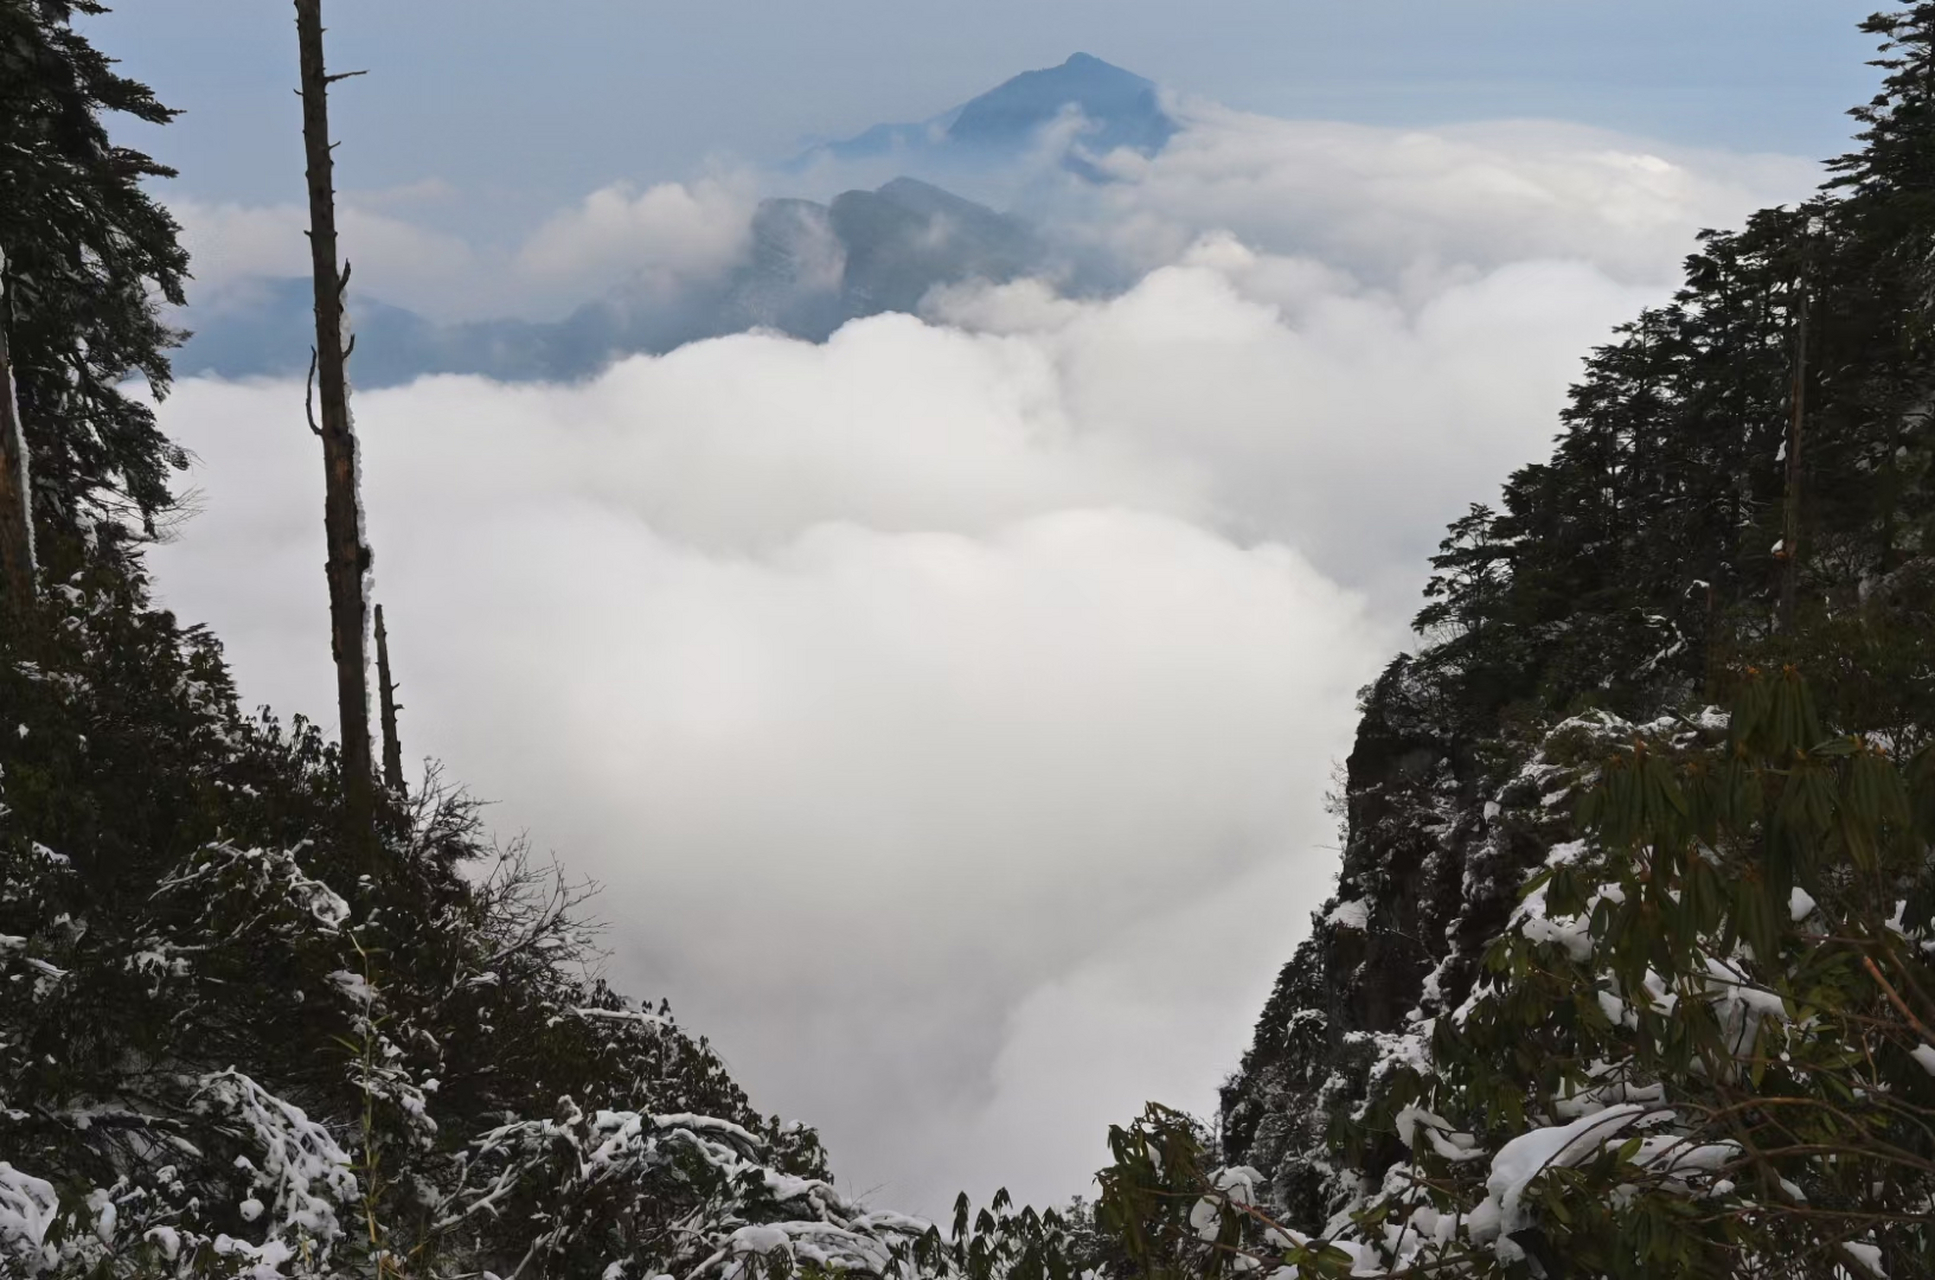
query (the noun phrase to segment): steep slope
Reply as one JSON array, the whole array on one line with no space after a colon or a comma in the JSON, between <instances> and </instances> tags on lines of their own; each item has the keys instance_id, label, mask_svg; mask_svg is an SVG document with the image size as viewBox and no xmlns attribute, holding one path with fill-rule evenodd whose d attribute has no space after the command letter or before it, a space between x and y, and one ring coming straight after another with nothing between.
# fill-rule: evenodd
<instances>
[{"instance_id":1,"label":"steep slope","mask_svg":"<svg viewBox=\"0 0 1935 1280\"><path fill-rule=\"evenodd\" d=\"M1412 1160L1413 1131L1391 1117L1458 1052L1468 1020L1504 991L1498 969L1531 932L1522 896L1595 838L1579 800L1614 774L1608 755L1749 749L1710 705L1758 688L1758 670L1803 673L1827 726L1794 750L1811 749L1827 731L1895 760L1913 760L1935 730L1935 437L1928 343L1935 132L1929 97L1935 6L1871 21L1894 45L1887 91L1861 111L1864 149L1839 161L1825 194L1802 208L1763 211L1742 232L1706 236L1674 304L1645 314L1594 355L1566 413L1554 456L1511 477L1500 510L1476 506L1449 531L1418 624L1429 643L1394 662L1363 697L1363 720L1348 765L1347 836L1338 892L1281 974L1241 1066L1222 1093L1222 1144L1231 1163L1256 1166L1285 1220L1309 1231L1334 1230ZM1891 930L1914 938L1929 888L1926 845L1912 844L1896 880L1875 889L1901 898ZM1843 883L1844 871L1823 871L1815 897ZM1754 937L1763 963L1776 943Z\"/></svg>"},{"instance_id":2,"label":"steep slope","mask_svg":"<svg viewBox=\"0 0 1935 1280\"><path fill-rule=\"evenodd\" d=\"M842 309L853 316L889 311L914 312L931 288L973 279L1004 283L1041 264L1044 252L1029 230L1020 222L926 183L903 176L872 192L848 192L837 198L830 209L830 224L845 254L841 281Z\"/></svg>"}]
</instances>

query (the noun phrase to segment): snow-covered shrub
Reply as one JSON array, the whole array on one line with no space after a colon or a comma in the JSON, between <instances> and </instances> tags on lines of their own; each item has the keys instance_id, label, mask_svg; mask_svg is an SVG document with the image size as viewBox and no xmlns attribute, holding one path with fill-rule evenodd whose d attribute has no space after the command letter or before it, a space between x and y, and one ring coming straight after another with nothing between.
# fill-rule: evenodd
<instances>
[{"instance_id":1,"label":"snow-covered shrub","mask_svg":"<svg viewBox=\"0 0 1935 1280\"><path fill-rule=\"evenodd\" d=\"M58 1280L443 1276L620 1277L850 1274L1044 1280L1067 1276L1076 1233L1062 1218L997 1203L945 1234L927 1223L860 1205L834 1187L814 1130L758 1113L705 1040L685 1033L667 1007L639 1007L591 975L596 935L577 915L585 893L519 845L490 847L471 803L429 779L383 811L384 873L342 843L335 755L310 725L241 714L214 642L151 610L124 562L80 575L49 607L74 621L32 660L0 663L0 700L13 724L0 738L0 1274Z\"/></svg>"},{"instance_id":2,"label":"snow-covered shrub","mask_svg":"<svg viewBox=\"0 0 1935 1280\"><path fill-rule=\"evenodd\" d=\"M1556 841L1485 957L1484 975L1466 1001L1389 1038L1365 1099L1346 1124L1360 1153L1394 1137L1403 1153L1355 1193L1314 1239L1275 1222L1251 1170L1218 1170L1159 1113L1116 1138L1121 1159L1103 1207L1124 1222L1160 1222L1151 1247L1189 1255L1198 1275L1281 1267L1293 1275L1716 1276L1918 1275L1935 1247L1935 939L1935 753L1901 764L1872 739L1823 731L1804 682L1791 670L1743 678L1733 710L1636 726L1599 713L1560 724L1527 767L1546 791L1577 800L1580 838ZM1195 1198L1187 1221L1162 1196Z\"/></svg>"}]
</instances>

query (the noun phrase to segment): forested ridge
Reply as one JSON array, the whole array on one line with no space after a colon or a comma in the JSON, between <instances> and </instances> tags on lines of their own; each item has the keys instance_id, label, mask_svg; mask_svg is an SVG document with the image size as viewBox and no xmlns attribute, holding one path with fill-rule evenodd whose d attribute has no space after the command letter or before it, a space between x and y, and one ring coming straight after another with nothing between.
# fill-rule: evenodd
<instances>
[{"instance_id":1,"label":"forested ridge","mask_svg":"<svg viewBox=\"0 0 1935 1280\"><path fill-rule=\"evenodd\" d=\"M1686 1089L1724 1118L1690 1126L1689 1151L1718 1140L1772 1182L1771 1205L1728 1165L1729 1194L1652 1207L1637 1198L1611 1221L1543 1217L1497 1245L1508 1266L1588 1274L1834 1275L1871 1241L1889 1274L1926 1274L1930 1262L1930 975L1929 757L1935 612L1935 362L1935 6L1922 5L1866 23L1884 45L1885 91L1858 112L1861 148L1834 161L1817 199L1756 214L1741 231L1705 233L1672 304L1646 311L1588 359L1549 460L1515 472L1496 505L1476 505L1448 530L1416 626L1428 642L1368 688L1345 791L1347 842L1337 895L1282 975L1222 1108L1226 1157L1266 1171L1269 1198L1316 1232L1379 1199L1396 1169L1449 1177L1506 1135L1580 1112L1572 1097L1650 1098L1688 1122ZM1600 1172L1600 1190L1648 1185L1627 1168ZM1583 1197L1594 1179L1570 1169L1550 1183ZM1415 1127L1426 1113L1454 1136L1428 1143ZM1762 1093L1810 1099L1785 1111L1752 1103ZM1874 1161L1822 1156L1843 1141ZM1723 1088L1730 1059L1753 1083Z\"/></svg>"},{"instance_id":2,"label":"forested ridge","mask_svg":"<svg viewBox=\"0 0 1935 1280\"><path fill-rule=\"evenodd\" d=\"M1155 1107L1115 1131L1096 1200L1042 1213L996 1200L936 1226L858 1202L835 1184L814 1131L760 1113L701 1036L599 979L583 890L521 845L493 842L472 799L437 775L376 779L353 805L341 753L314 723L243 709L217 639L151 599L142 547L179 512L170 480L186 463L125 377L165 394L173 334L159 318L190 268L168 214L140 185L167 171L109 139L112 112L164 123L171 113L72 29L91 2L0 0L0 444L0 1109L0 1275L61 1277L603 1277L802 1275L1033 1277L1358 1276L1915 1277L1935 1266L1935 668L1935 3L1872 19L1888 80L1817 198L1703 237L1673 303L1645 313L1589 358L1549 461L1524 468L1448 531L1417 625L1425 642L1368 688L1342 801L1347 837L1337 894L1282 974L1213 1124Z\"/></svg>"}]
</instances>

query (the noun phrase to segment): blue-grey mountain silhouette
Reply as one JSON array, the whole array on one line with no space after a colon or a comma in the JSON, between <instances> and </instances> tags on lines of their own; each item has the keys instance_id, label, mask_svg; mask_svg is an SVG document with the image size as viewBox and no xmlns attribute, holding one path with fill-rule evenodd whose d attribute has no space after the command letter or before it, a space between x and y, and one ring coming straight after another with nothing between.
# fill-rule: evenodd
<instances>
[{"instance_id":1,"label":"blue-grey mountain silhouette","mask_svg":"<svg viewBox=\"0 0 1935 1280\"><path fill-rule=\"evenodd\" d=\"M361 386L395 385L427 373L471 373L513 381L588 377L615 359L638 353L662 353L688 342L762 327L818 342L852 319L889 311L913 312L936 287L978 279L998 283L1051 269L1049 253L1028 223L919 179L902 175L873 190L850 190L825 204L792 198L765 199L756 209L745 260L718 278L672 288L624 279L559 322L496 320L445 324L352 292L351 317L359 336L353 374ZM848 141L823 144L798 159L802 167L817 157L906 160L908 167L964 174L1012 163L1031 153L1051 126L1075 120L1077 127L1059 165L1083 178L1102 179L1094 160L1122 146L1152 155L1179 127L1163 109L1153 82L1079 52L1058 66L1024 73L923 124L880 125ZM195 333L175 362L181 374L300 376L307 366L311 321L307 281L267 279L216 308L192 308L182 320Z\"/></svg>"},{"instance_id":2,"label":"blue-grey mountain silhouette","mask_svg":"<svg viewBox=\"0 0 1935 1280\"><path fill-rule=\"evenodd\" d=\"M592 375L614 359L637 353L661 353L692 341L763 327L818 342L849 320L888 311L913 312L934 287L980 279L1000 283L1043 269L1048 259L1039 239L1026 223L912 178L898 178L873 191L848 191L826 205L792 198L761 201L753 217L749 251L741 264L718 279L669 292L639 280L624 281L556 323L507 320L442 324L353 292L349 310L359 337L353 371L358 386L379 387L434 373L473 373L509 380L568 379ZM194 334L175 362L182 374L299 376L307 366L310 316L306 280L268 280L244 299L186 319Z\"/></svg>"},{"instance_id":3,"label":"blue-grey mountain silhouette","mask_svg":"<svg viewBox=\"0 0 1935 1280\"><path fill-rule=\"evenodd\" d=\"M1179 127L1163 108L1155 83L1086 53L1076 53L1059 66L1023 73L967 103L920 123L878 125L851 139L820 144L800 158L803 164L823 155L844 161L899 156L969 162L1011 158L1038 143L1043 131L1072 113L1080 114L1079 151L1070 153L1064 160L1079 171L1089 168L1086 156L1100 156L1123 146L1150 155L1164 147Z\"/></svg>"}]
</instances>

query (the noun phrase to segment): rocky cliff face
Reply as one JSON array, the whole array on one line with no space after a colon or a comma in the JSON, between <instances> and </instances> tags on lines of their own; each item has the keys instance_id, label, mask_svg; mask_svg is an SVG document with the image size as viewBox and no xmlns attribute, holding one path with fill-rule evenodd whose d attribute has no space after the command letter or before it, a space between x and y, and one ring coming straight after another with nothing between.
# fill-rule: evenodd
<instances>
[{"instance_id":1,"label":"rocky cliff face","mask_svg":"<svg viewBox=\"0 0 1935 1280\"><path fill-rule=\"evenodd\" d=\"M1284 968L1258 1024L1254 1044L1223 1093L1223 1138L1227 1159L1264 1170L1298 1225L1320 1226L1350 1189L1327 1157L1329 1116L1360 1101L1381 1045L1442 1004L1461 1000L1472 982L1474 953L1505 911L1495 864L1511 855L1491 839L1485 815L1486 771L1447 720L1433 681L1402 657L1367 692L1358 739L1347 764L1348 833L1337 895L1315 919L1313 933Z\"/></svg>"},{"instance_id":2,"label":"rocky cliff face","mask_svg":"<svg viewBox=\"0 0 1935 1280\"><path fill-rule=\"evenodd\" d=\"M1704 233L1673 303L1644 313L1588 358L1550 458L1510 477L1497 509L1475 505L1442 542L1418 626L1433 637L1417 656L1398 659L1365 695L1360 733L1348 764L1348 828L1338 890L1280 976L1243 1063L1222 1094L1224 1158L1262 1170L1290 1224L1313 1231L1374 1189L1397 1158L1398 1136L1365 1121L1382 1072L1425 1053L1456 1021L1531 869L1576 833L1566 779L1595 767L1572 739L1616 724L1669 738L1702 728L1704 706L1763 672L1791 668L1811 686L1834 732L1872 734L1896 759L1910 758L1935 725L1935 679L1927 658L1935 523L1935 394L1929 378L1929 68L1935 64L1935 5L1868 23L1897 45L1884 93L1858 112L1863 149L1830 165L1839 176L1803 208L1761 210L1738 232Z\"/></svg>"},{"instance_id":3,"label":"rocky cliff face","mask_svg":"<svg viewBox=\"0 0 1935 1280\"><path fill-rule=\"evenodd\" d=\"M1575 838L1574 786L1629 722L1590 714L1543 729L1532 722L1500 725L1481 735L1458 710L1459 673L1436 665L1426 658L1400 657L1365 694L1359 734L1347 765L1348 832L1337 895L1315 916L1311 934L1285 966L1258 1023L1252 1046L1222 1093L1221 1134L1226 1160L1262 1170L1292 1226L1322 1232L1341 1208L1379 1183L1386 1169L1408 1155L1394 1135L1348 1139L1339 1120L1360 1117L1385 1071L1424 1059L1438 1020L1463 1006L1480 980L1486 948L1504 930L1524 879L1563 841ZM1669 717L1650 728L1705 733L1698 714L1691 721Z\"/></svg>"}]
</instances>

